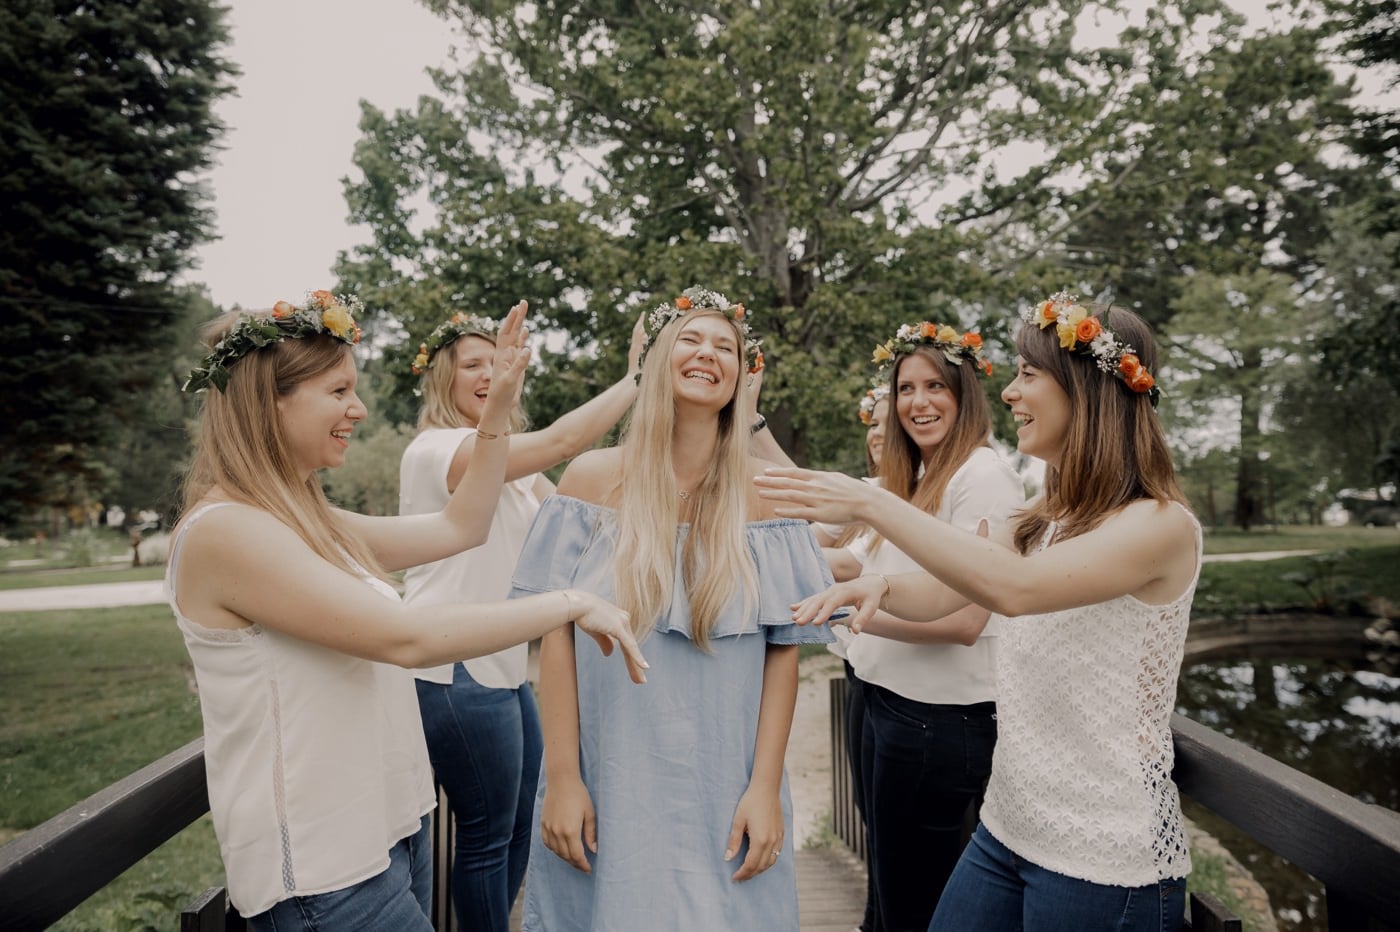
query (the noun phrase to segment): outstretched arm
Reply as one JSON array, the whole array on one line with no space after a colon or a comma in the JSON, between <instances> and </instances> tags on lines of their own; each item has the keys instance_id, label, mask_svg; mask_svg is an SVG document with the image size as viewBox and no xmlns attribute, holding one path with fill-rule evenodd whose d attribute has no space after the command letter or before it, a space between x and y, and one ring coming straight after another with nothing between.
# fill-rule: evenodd
<instances>
[{"instance_id":1,"label":"outstretched arm","mask_svg":"<svg viewBox=\"0 0 1400 932\"><path fill-rule=\"evenodd\" d=\"M634 682L643 682L645 664L623 611L590 593L570 589L505 602L406 606L318 556L292 529L260 509L242 506L217 509L186 533L178 571L177 590L181 611L208 627L245 628L254 623L352 656L413 668L436 665L488 654L533 639L571 620L596 639L605 655L620 645Z\"/></svg>"},{"instance_id":2,"label":"outstretched arm","mask_svg":"<svg viewBox=\"0 0 1400 932\"><path fill-rule=\"evenodd\" d=\"M645 337L643 317L639 316L632 332L627 371L620 380L598 395L558 418L544 429L512 435L504 481L510 481L548 469L590 448L614 426L630 408L637 395L636 379L638 362ZM456 490L477 449L477 436L472 434L466 438L455 453L447 475L448 491ZM495 381L487 401L495 396Z\"/></svg>"},{"instance_id":3,"label":"outstretched arm","mask_svg":"<svg viewBox=\"0 0 1400 932\"><path fill-rule=\"evenodd\" d=\"M420 515L372 517L341 510L336 513L352 532L368 542L383 566L392 571L437 560L485 543L500 495L511 442L506 433L512 400L521 383L530 357L524 320L528 305L523 300L509 311L498 333L497 348L493 361L492 384L500 389L487 396L477 436L481 455L476 456L464 478L441 512Z\"/></svg>"},{"instance_id":4,"label":"outstretched arm","mask_svg":"<svg viewBox=\"0 0 1400 932\"><path fill-rule=\"evenodd\" d=\"M755 480L761 497L773 502L779 516L834 522L862 521L876 530L945 585L917 583L917 597L929 599L920 608L906 589L906 576L891 577L884 608L902 618L942 617L972 602L1008 616L1047 612L1097 603L1129 594L1154 604L1169 601L1187 587L1195 568L1195 530L1185 510L1149 500L1136 501L1108 517L1092 531L1027 556L951 526L875 486L840 474L776 467ZM803 600L800 620L815 621L831 600ZM871 584L869 576L828 589L850 588L868 603ZM874 582L883 591L885 583L877 577Z\"/></svg>"}]
</instances>

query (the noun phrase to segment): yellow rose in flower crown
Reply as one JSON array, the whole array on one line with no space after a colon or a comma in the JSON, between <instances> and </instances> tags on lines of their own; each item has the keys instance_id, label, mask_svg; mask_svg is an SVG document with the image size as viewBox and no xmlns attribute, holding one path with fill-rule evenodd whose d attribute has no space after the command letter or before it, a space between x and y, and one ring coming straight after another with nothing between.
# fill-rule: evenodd
<instances>
[{"instance_id":1,"label":"yellow rose in flower crown","mask_svg":"<svg viewBox=\"0 0 1400 932\"><path fill-rule=\"evenodd\" d=\"M893 358L893 354L885 345L881 344L876 347L872 355L872 362L878 364Z\"/></svg>"},{"instance_id":2,"label":"yellow rose in flower crown","mask_svg":"<svg viewBox=\"0 0 1400 932\"><path fill-rule=\"evenodd\" d=\"M338 338L347 342L358 342L358 329L348 308L341 304L332 303L322 311L322 323L325 328Z\"/></svg>"},{"instance_id":3,"label":"yellow rose in flower crown","mask_svg":"<svg viewBox=\"0 0 1400 932\"><path fill-rule=\"evenodd\" d=\"M939 328L937 334L937 338L940 342L952 344L958 344L960 339L958 332L952 326L944 325Z\"/></svg>"}]
</instances>

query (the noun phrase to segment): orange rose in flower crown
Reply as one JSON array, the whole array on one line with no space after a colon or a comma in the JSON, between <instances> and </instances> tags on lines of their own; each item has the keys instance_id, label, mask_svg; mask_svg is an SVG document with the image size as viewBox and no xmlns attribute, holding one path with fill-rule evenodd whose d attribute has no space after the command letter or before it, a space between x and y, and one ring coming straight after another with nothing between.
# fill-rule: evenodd
<instances>
[{"instance_id":1,"label":"orange rose in flower crown","mask_svg":"<svg viewBox=\"0 0 1400 932\"><path fill-rule=\"evenodd\" d=\"M1078 302L1078 297L1068 292L1058 292L1045 301L1026 308L1021 315L1023 323L1045 329L1053 324L1060 347L1066 351L1090 357L1100 371L1118 378L1135 393L1147 395L1152 406L1157 406L1160 395L1153 376L1142 365L1133 348L1119 341L1113 333L1105 327L1099 314L1091 314L1089 309Z\"/></svg>"}]
</instances>

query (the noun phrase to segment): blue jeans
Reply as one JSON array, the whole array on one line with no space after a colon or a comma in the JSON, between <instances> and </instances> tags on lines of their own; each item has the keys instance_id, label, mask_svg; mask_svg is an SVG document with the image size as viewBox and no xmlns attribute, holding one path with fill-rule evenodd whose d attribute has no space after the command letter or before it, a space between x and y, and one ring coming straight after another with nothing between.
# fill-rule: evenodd
<instances>
[{"instance_id":1,"label":"blue jeans","mask_svg":"<svg viewBox=\"0 0 1400 932\"><path fill-rule=\"evenodd\" d=\"M455 821L455 844L451 893L461 928L478 932L508 932L510 910L523 882L529 854L535 798L542 755L542 740L536 703L528 683L516 689L488 688L477 683L459 662L451 685L416 680L419 703L431 763L451 805Z\"/></svg>"},{"instance_id":2,"label":"blue jeans","mask_svg":"<svg viewBox=\"0 0 1400 932\"><path fill-rule=\"evenodd\" d=\"M871 867L880 932L924 932L970 833L969 814L980 808L996 740L995 703L988 702L966 705L931 704L908 699L885 688L868 683L865 693L866 718L863 753L865 804Z\"/></svg>"},{"instance_id":3,"label":"blue jeans","mask_svg":"<svg viewBox=\"0 0 1400 932\"><path fill-rule=\"evenodd\" d=\"M972 929L1018 932L1176 932L1180 929L1184 913L1185 879L1171 879L1135 888L1098 884L1053 872L1015 855L979 824L946 888L927 932L960 932Z\"/></svg>"},{"instance_id":4,"label":"blue jeans","mask_svg":"<svg viewBox=\"0 0 1400 932\"><path fill-rule=\"evenodd\" d=\"M433 927L429 918L432 882L432 858L429 819L426 815L418 832L399 841L390 851L390 863L387 869L374 877L346 888L328 893L293 897L278 903L266 912L248 918L249 928L256 932L432 932Z\"/></svg>"}]
</instances>

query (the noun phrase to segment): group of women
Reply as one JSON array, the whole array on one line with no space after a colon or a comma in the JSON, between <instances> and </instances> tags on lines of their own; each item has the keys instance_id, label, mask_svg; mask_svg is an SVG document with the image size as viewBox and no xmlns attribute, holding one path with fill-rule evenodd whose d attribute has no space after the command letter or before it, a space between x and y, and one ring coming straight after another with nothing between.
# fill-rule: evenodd
<instances>
[{"instance_id":1,"label":"group of women","mask_svg":"<svg viewBox=\"0 0 1400 932\"><path fill-rule=\"evenodd\" d=\"M1047 463L1043 493L1025 504L1019 479L992 449L981 337L937 323L909 323L876 349L882 388L867 399L872 481L787 466L755 404L763 361L744 306L698 286L658 305L636 323L625 378L544 429L526 432L518 403L528 358L522 301L500 321L454 313L419 348L423 414L401 466L401 515L367 518L329 505L317 471L340 464L365 410L355 392L356 299L315 291L304 303L216 320L187 390L209 390L167 578L170 599L194 664L204 717L211 806L233 902L257 929L430 929L427 824L434 770L457 818L452 890L462 928L502 930L523 883L526 930L796 930L798 912L784 756L796 700L798 644L832 642L836 624L855 689L849 727L871 855L866 929L1170 929L1179 924L1189 863L1171 771L1169 717L1200 554L1199 528L1183 504L1157 417L1153 337L1136 314L1055 295L1024 313L1015 379L1001 392L1017 421L1019 449ZM526 676L525 641L541 639L538 712ZM625 415L618 445L591 449ZM556 490L541 473L569 459ZM404 569L402 600L387 575Z\"/></svg>"}]
</instances>

